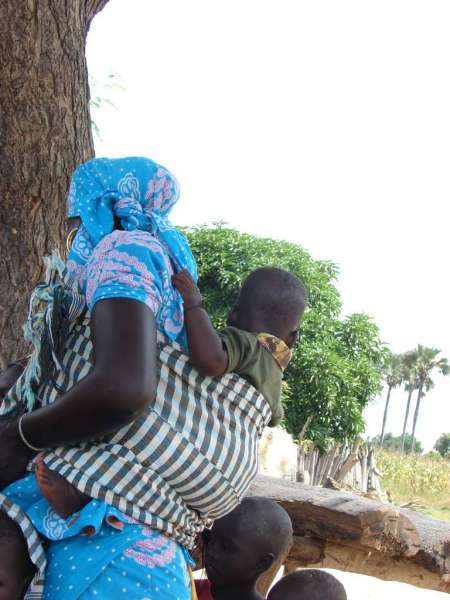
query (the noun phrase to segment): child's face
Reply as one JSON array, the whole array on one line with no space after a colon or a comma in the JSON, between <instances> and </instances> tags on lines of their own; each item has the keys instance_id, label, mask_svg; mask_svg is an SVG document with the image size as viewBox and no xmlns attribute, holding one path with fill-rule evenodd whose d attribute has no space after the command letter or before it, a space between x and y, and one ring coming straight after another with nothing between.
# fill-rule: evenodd
<instances>
[{"instance_id":1,"label":"child's face","mask_svg":"<svg viewBox=\"0 0 450 600\"><path fill-rule=\"evenodd\" d=\"M204 532L204 565L209 581L214 585L220 587L232 584L237 584L250 581L257 577L258 549L254 548L247 533L243 531L233 522L232 518L225 517L216 521L211 531Z\"/></svg>"}]
</instances>

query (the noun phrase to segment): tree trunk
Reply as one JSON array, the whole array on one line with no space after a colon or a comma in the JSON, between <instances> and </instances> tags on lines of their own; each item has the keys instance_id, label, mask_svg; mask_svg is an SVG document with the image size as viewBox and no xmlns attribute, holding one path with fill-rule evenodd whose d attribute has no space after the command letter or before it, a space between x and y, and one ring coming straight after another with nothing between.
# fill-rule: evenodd
<instances>
[{"instance_id":1,"label":"tree trunk","mask_svg":"<svg viewBox=\"0 0 450 600\"><path fill-rule=\"evenodd\" d=\"M421 397L422 397L423 383L421 383L419 387L417 398L415 411L413 421L412 437L411 444L411 448L410 453L413 454L415 449L415 434L418 417L420 407Z\"/></svg>"},{"instance_id":2,"label":"tree trunk","mask_svg":"<svg viewBox=\"0 0 450 600\"><path fill-rule=\"evenodd\" d=\"M30 292L42 275L42 256L56 248L62 250L65 230L66 195L70 176L75 166L93 156L94 150L90 124L88 78L85 54L85 42L90 23L95 14L105 6L108 0L73 0L66 2L51 0L2 0L0 7L0 54L3 58L1 66L0 107L0 368L25 351L21 326L26 316Z\"/></svg>"},{"instance_id":3,"label":"tree trunk","mask_svg":"<svg viewBox=\"0 0 450 600\"><path fill-rule=\"evenodd\" d=\"M409 416L410 406L413 391L413 387L411 385L410 391L409 389L407 404L406 408L405 415L403 430L402 434L401 451L402 455L404 452L405 442L406 436L407 424Z\"/></svg>"},{"instance_id":4,"label":"tree trunk","mask_svg":"<svg viewBox=\"0 0 450 600\"><path fill-rule=\"evenodd\" d=\"M385 430L387 418L389 404L392 386L388 386L388 392L386 400L384 412L383 417L382 429L380 439L380 447L382 447L384 439L385 434Z\"/></svg>"}]
</instances>

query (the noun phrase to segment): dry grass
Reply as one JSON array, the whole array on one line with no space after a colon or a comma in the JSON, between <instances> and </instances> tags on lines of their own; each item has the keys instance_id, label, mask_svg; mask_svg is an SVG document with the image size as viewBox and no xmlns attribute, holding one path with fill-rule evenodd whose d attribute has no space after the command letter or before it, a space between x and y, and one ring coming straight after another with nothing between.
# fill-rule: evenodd
<instances>
[{"instance_id":1,"label":"dry grass","mask_svg":"<svg viewBox=\"0 0 450 600\"><path fill-rule=\"evenodd\" d=\"M418 505L419 509L436 518L450 521L450 461L435 454L430 454L422 456L412 455L405 456L397 453L384 450L377 453L377 461L378 467L383 473L382 486L384 491L389 491L393 500L397 505L412 502Z\"/></svg>"}]
</instances>

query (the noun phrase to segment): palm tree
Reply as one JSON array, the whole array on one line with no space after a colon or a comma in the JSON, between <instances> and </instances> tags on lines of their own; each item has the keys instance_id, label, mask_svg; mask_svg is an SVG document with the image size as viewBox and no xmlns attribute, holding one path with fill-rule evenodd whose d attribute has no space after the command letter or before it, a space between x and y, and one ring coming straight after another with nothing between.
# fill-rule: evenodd
<instances>
[{"instance_id":1,"label":"palm tree","mask_svg":"<svg viewBox=\"0 0 450 600\"><path fill-rule=\"evenodd\" d=\"M408 421L412 395L415 389L418 389L418 380L416 370L417 352L415 350L404 353L402 361L403 365L403 377L405 382L405 389L408 393L407 405L406 406L402 436L401 447L401 452L403 455L405 446L407 425Z\"/></svg>"},{"instance_id":2,"label":"palm tree","mask_svg":"<svg viewBox=\"0 0 450 600\"><path fill-rule=\"evenodd\" d=\"M419 344L416 350L417 354L416 368L418 381L418 391L416 405L413 422L412 437L411 453L414 453L415 443L415 435L421 401L427 390L434 386L433 382L431 378L432 371L437 370L443 375L450 375L450 365L447 358L443 357L439 358L440 350L423 346Z\"/></svg>"},{"instance_id":3,"label":"palm tree","mask_svg":"<svg viewBox=\"0 0 450 600\"><path fill-rule=\"evenodd\" d=\"M380 439L380 447L382 447L384 439L385 433L388 410L390 400L391 390L401 384L403 380L402 359L402 355L396 354L390 354L386 362L383 370L384 378L388 388L383 417L382 428Z\"/></svg>"},{"instance_id":4,"label":"palm tree","mask_svg":"<svg viewBox=\"0 0 450 600\"><path fill-rule=\"evenodd\" d=\"M404 452L406 437L407 433L406 433L411 401L413 392L417 389L417 379L412 381L408 381L405 385L405 389L408 393L407 403L405 413L402 435L401 448L400 452L403 454Z\"/></svg>"}]
</instances>

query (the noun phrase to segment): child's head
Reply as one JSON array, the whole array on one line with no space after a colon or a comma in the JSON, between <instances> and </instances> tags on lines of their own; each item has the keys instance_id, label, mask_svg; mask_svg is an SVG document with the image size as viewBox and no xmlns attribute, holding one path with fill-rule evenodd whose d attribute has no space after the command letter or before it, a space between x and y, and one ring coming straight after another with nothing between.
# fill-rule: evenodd
<instances>
[{"instance_id":1,"label":"child's head","mask_svg":"<svg viewBox=\"0 0 450 600\"><path fill-rule=\"evenodd\" d=\"M253 497L244 499L239 506L226 516L217 520L211 530L204 535L204 564L208 578L213 586L220 587L250 583L255 583L259 576L270 567L272 563L288 550L292 542L292 524L289 516L285 510L275 502L269 499Z\"/></svg>"},{"instance_id":2,"label":"child's head","mask_svg":"<svg viewBox=\"0 0 450 600\"><path fill-rule=\"evenodd\" d=\"M306 569L291 573L280 580L271 590L268 596L267 600L347 600L347 596L343 585L332 575L324 571L313 569Z\"/></svg>"},{"instance_id":3,"label":"child's head","mask_svg":"<svg viewBox=\"0 0 450 600\"><path fill-rule=\"evenodd\" d=\"M285 341L288 346L292 348L297 336L297 329L307 304L307 292L299 279L288 271L274 267L264 267L255 270L246 278L241 288L237 302L230 315L229 324L250 332L263 332L272 334Z\"/></svg>"},{"instance_id":4,"label":"child's head","mask_svg":"<svg viewBox=\"0 0 450 600\"><path fill-rule=\"evenodd\" d=\"M0 600L18 600L22 598L35 571L35 567L30 559L27 545L25 539L19 526L4 513L0 511Z\"/></svg>"}]
</instances>

